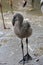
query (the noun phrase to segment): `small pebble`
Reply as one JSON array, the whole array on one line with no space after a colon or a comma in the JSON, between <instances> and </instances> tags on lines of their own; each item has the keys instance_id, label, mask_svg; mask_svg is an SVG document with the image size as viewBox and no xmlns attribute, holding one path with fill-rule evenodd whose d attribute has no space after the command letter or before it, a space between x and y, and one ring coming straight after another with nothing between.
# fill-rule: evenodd
<instances>
[{"instance_id":1,"label":"small pebble","mask_svg":"<svg viewBox=\"0 0 43 65\"><path fill-rule=\"evenodd\" d=\"M38 62L40 60L38 59L35 61Z\"/></svg>"}]
</instances>

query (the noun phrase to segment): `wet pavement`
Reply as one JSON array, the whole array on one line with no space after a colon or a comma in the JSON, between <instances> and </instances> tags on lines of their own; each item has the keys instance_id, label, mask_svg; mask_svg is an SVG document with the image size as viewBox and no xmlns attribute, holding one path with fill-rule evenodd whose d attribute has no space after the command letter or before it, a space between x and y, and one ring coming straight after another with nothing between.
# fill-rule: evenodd
<instances>
[{"instance_id":1,"label":"wet pavement","mask_svg":"<svg viewBox=\"0 0 43 65\"><path fill-rule=\"evenodd\" d=\"M19 62L22 59L22 50L21 49L20 39L14 33L13 27L11 22L12 22L12 17L14 16L9 11L8 13L4 13L5 24L6 24L6 27L10 27L10 29L5 30L3 29L3 22L2 22L2 18L0 17L0 65L24 65L19 63ZM25 19L28 18L30 23L33 30L33 33L32 33L31 37L28 38L29 41L28 49L29 53L32 56L33 60L29 61L28 63L25 63L25 65L43 65L43 16L41 15L40 16L37 16L37 15L31 15L31 14L28 14L26 12L19 12L21 13L24 14L24 17ZM23 43L24 43L24 52L26 54L26 43L25 43L25 39L23 40ZM1 16L1 15L0 15Z\"/></svg>"}]
</instances>

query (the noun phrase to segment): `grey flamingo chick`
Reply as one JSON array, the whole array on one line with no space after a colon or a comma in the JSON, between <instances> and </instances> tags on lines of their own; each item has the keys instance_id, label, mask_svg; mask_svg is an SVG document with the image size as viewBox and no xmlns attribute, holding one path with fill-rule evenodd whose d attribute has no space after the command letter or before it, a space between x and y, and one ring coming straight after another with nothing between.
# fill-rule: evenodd
<instances>
[{"instance_id":1,"label":"grey flamingo chick","mask_svg":"<svg viewBox=\"0 0 43 65\"><path fill-rule=\"evenodd\" d=\"M23 58L20 62L24 61L23 62L24 64L26 60L27 63L27 61L32 59L28 52L28 37L30 37L32 33L32 29L28 21L24 21L24 20L23 16L19 13L16 13L13 18L12 23L14 27L14 31L17 36L21 39L21 46L22 50ZM23 38L26 38L26 43L27 53L24 57L24 55L23 42Z\"/></svg>"}]
</instances>

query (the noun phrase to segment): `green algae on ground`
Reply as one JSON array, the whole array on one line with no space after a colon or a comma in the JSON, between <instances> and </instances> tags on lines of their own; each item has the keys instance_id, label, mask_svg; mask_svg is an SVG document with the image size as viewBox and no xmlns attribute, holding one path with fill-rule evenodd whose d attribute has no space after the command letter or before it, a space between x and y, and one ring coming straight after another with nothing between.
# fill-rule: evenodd
<instances>
[{"instance_id":1,"label":"green algae on ground","mask_svg":"<svg viewBox=\"0 0 43 65\"><path fill-rule=\"evenodd\" d=\"M34 54L35 56L39 56L43 55L43 47L38 47L40 48L37 48Z\"/></svg>"},{"instance_id":2,"label":"green algae on ground","mask_svg":"<svg viewBox=\"0 0 43 65\"><path fill-rule=\"evenodd\" d=\"M0 44L0 48L2 45L3 44Z\"/></svg>"}]
</instances>

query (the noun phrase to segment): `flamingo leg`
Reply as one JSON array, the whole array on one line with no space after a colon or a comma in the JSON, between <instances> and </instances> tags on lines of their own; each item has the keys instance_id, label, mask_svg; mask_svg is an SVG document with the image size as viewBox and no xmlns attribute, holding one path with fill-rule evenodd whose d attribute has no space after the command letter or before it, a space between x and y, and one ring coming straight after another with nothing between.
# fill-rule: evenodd
<instances>
[{"instance_id":1,"label":"flamingo leg","mask_svg":"<svg viewBox=\"0 0 43 65\"><path fill-rule=\"evenodd\" d=\"M24 49L22 39L21 40L21 44L22 52L23 57L22 61L21 59L19 63L24 65L25 64L24 53Z\"/></svg>"},{"instance_id":2,"label":"flamingo leg","mask_svg":"<svg viewBox=\"0 0 43 65\"><path fill-rule=\"evenodd\" d=\"M28 60L32 60L32 57L29 55L28 50L28 38L26 38L26 42L27 54L24 56L26 63Z\"/></svg>"},{"instance_id":3,"label":"flamingo leg","mask_svg":"<svg viewBox=\"0 0 43 65\"><path fill-rule=\"evenodd\" d=\"M24 57L24 52L23 43L21 39L21 45L23 57L23 65L25 60Z\"/></svg>"},{"instance_id":4,"label":"flamingo leg","mask_svg":"<svg viewBox=\"0 0 43 65\"><path fill-rule=\"evenodd\" d=\"M23 65L29 61L30 60L32 60L32 57L29 55L28 50L28 38L26 38L26 46L27 52L25 56L24 55L23 43L21 39L21 46L22 50L23 58L20 62L21 63L23 63Z\"/></svg>"},{"instance_id":5,"label":"flamingo leg","mask_svg":"<svg viewBox=\"0 0 43 65\"><path fill-rule=\"evenodd\" d=\"M28 38L26 38L26 44L27 48L26 46L27 50L27 55L28 53Z\"/></svg>"}]
</instances>

